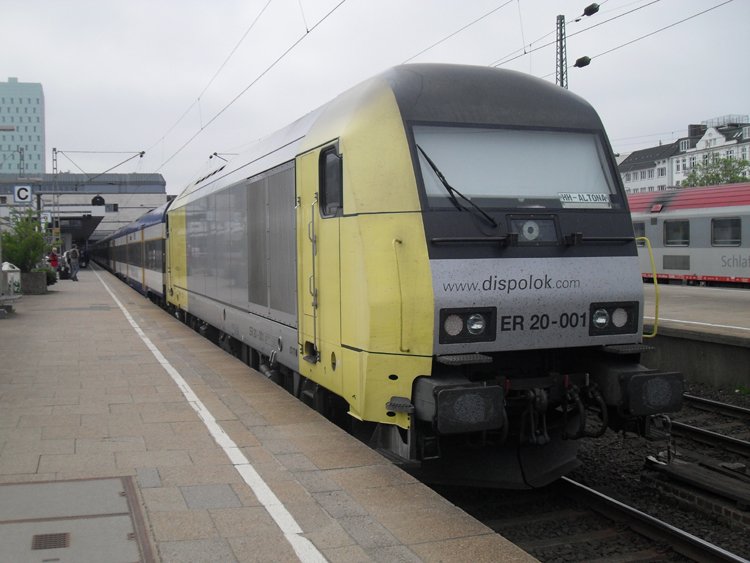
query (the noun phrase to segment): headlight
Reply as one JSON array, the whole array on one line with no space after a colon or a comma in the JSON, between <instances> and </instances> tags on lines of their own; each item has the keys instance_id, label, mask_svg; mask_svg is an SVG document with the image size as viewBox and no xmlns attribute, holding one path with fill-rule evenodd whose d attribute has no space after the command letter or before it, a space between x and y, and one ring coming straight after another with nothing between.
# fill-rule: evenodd
<instances>
[{"instance_id":1,"label":"headlight","mask_svg":"<svg viewBox=\"0 0 750 563\"><path fill-rule=\"evenodd\" d=\"M441 309L439 317L439 343L444 344L482 342L494 341L496 332L496 309L492 307L484 307L480 308Z\"/></svg>"},{"instance_id":2,"label":"headlight","mask_svg":"<svg viewBox=\"0 0 750 563\"><path fill-rule=\"evenodd\" d=\"M604 309L598 309L593 312L592 318L592 322L595 328L602 330L606 328L609 324L609 313Z\"/></svg>"},{"instance_id":3,"label":"headlight","mask_svg":"<svg viewBox=\"0 0 750 563\"><path fill-rule=\"evenodd\" d=\"M484 332L486 325L486 321L483 315L477 313L472 315L468 318L467 325L467 329L470 334L474 335L478 335Z\"/></svg>"},{"instance_id":4,"label":"headlight","mask_svg":"<svg viewBox=\"0 0 750 563\"><path fill-rule=\"evenodd\" d=\"M459 315L453 314L447 316L443 324L444 332L449 335L454 337L459 335L463 331L464 325L463 319Z\"/></svg>"},{"instance_id":5,"label":"headlight","mask_svg":"<svg viewBox=\"0 0 750 563\"><path fill-rule=\"evenodd\" d=\"M624 327L628 321L628 312L623 308L619 307L613 311L612 318L612 322L615 327L620 328Z\"/></svg>"},{"instance_id":6,"label":"headlight","mask_svg":"<svg viewBox=\"0 0 750 563\"><path fill-rule=\"evenodd\" d=\"M591 322L589 328L589 334L593 336L599 335L628 334L637 333L639 325L639 302L614 302L612 303L592 303L589 309Z\"/></svg>"}]
</instances>

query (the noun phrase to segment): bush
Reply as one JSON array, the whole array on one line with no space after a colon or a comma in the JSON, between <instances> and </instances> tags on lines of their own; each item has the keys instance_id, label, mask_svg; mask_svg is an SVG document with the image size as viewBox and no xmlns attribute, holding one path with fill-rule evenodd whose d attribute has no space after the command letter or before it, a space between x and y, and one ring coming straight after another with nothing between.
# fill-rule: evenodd
<instances>
[{"instance_id":1,"label":"bush","mask_svg":"<svg viewBox=\"0 0 750 563\"><path fill-rule=\"evenodd\" d=\"M39 222L33 211L27 210L24 214L13 211L11 232L2 232L2 260L12 263L18 267L22 272L29 272L43 259L45 250L45 243L43 235L39 231Z\"/></svg>"},{"instance_id":2,"label":"bush","mask_svg":"<svg viewBox=\"0 0 750 563\"><path fill-rule=\"evenodd\" d=\"M55 270L50 267L42 267L40 268L36 268L31 271L36 272L45 272L46 276L46 282L47 286L54 285L57 281L57 275Z\"/></svg>"}]
</instances>

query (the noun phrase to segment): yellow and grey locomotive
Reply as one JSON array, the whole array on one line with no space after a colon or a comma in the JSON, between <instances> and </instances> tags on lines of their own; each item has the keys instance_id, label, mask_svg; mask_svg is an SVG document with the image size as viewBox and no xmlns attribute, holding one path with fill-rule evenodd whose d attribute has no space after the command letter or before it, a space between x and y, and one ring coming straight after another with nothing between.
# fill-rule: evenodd
<instances>
[{"instance_id":1,"label":"yellow and grey locomotive","mask_svg":"<svg viewBox=\"0 0 750 563\"><path fill-rule=\"evenodd\" d=\"M341 418L342 412L384 452L440 476L513 487L540 486L575 467L577 439L613 428L642 429L649 416L680 409L682 376L647 369L640 363L643 301L637 252L627 202L601 121L589 104L567 90L517 72L481 67L428 64L396 67L367 81L259 143L245 153L189 186L168 208L166 299L171 309L322 412Z\"/></svg>"}]
</instances>

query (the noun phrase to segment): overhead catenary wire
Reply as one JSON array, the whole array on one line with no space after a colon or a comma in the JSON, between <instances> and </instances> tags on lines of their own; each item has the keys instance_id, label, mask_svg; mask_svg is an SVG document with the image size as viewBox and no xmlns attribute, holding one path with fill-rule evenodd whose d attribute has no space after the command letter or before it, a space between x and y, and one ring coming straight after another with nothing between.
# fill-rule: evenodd
<instances>
[{"instance_id":1,"label":"overhead catenary wire","mask_svg":"<svg viewBox=\"0 0 750 563\"><path fill-rule=\"evenodd\" d=\"M85 175L87 175L87 173L72 159L63 151L58 151L58 154L62 154L67 159L79 170Z\"/></svg>"},{"instance_id":2,"label":"overhead catenary wire","mask_svg":"<svg viewBox=\"0 0 750 563\"><path fill-rule=\"evenodd\" d=\"M135 154L121 162L98 174L87 179L88 183L89 182L107 173L124 164L137 157L141 158L145 155L145 151L140 151Z\"/></svg>"},{"instance_id":3,"label":"overhead catenary wire","mask_svg":"<svg viewBox=\"0 0 750 563\"><path fill-rule=\"evenodd\" d=\"M302 18L306 31L309 32L309 28L306 17L305 16L303 5L301 0L298 0L298 3L300 10Z\"/></svg>"},{"instance_id":4,"label":"overhead catenary wire","mask_svg":"<svg viewBox=\"0 0 750 563\"><path fill-rule=\"evenodd\" d=\"M427 47L423 49L414 55L402 61L402 64L406 64L421 55L439 45L477 23L493 14L509 4L513 2L513 0L508 0L499 6L498 6L476 19Z\"/></svg>"},{"instance_id":5,"label":"overhead catenary wire","mask_svg":"<svg viewBox=\"0 0 750 563\"><path fill-rule=\"evenodd\" d=\"M314 29L343 4L346 0L339 3L311 29L308 26L301 0L298 0L300 10L306 33L291 45L289 49L283 53L281 57L275 61L233 99L212 118L204 124L201 112L199 130L192 138L175 153L163 161L158 170L164 166L185 148L200 133L271 69L285 56L300 43L302 39ZM190 112L197 104L200 110L200 98L207 90L233 55L273 0L268 0L256 17L219 68L203 89L196 100L191 104L174 124L149 150L164 140ZM505 2L446 36L402 62L406 63L444 42L493 14L512 2L514 0L506 0ZM662 0L654 0L650 3L590 27L588 29L598 26ZM532 51L543 48L553 43L548 43ZM532 46L534 42L541 40L541 37L528 45ZM519 5L519 18L521 17L520 4ZM525 40L523 40L525 53ZM570 35L576 35L580 31Z\"/></svg>"},{"instance_id":6,"label":"overhead catenary wire","mask_svg":"<svg viewBox=\"0 0 750 563\"><path fill-rule=\"evenodd\" d=\"M299 7L306 32L297 39L274 61L214 115L204 123L201 118L200 128L181 146L167 158L162 154L162 162L156 170L160 171L189 145L209 126L214 122L251 88L257 84L265 75L273 69L293 51L303 40L347 1L342 0L311 28L308 27L302 3L298 0ZM488 12L468 23L436 42L423 49L402 62L408 62L455 36L510 4L514 0L507 0ZM662 0L652 0L644 5L638 6L628 11L570 34L570 38L658 3ZM727 0L726 2L666 27L599 54L595 57L599 57L685 21L728 3L734 0ZM521 38L524 44L524 54L534 52L554 44L554 41L526 51L525 39ZM508 60L501 59L490 66L497 66L510 62L524 55L520 55ZM246 32L247 34L266 8L270 5L272 0L268 1ZM234 49L206 87L210 85L234 52ZM183 115L182 120L200 99L198 99ZM529 43L529 47L542 39L541 38ZM599 4L603 4L609 0L604 0ZM521 11L519 6L519 19L521 16ZM235 48L239 47L242 38ZM176 123L170 131L174 129Z\"/></svg>"},{"instance_id":7,"label":"overhead catenary wire","mask_svg":"<svg viewBox=\"0 0 750 563\"><path fill-rule=\"evenodd\" d=\"M238 41L219 67L198 95L196 99L191 104L181 115L173 125L153 144L146 150L150 150L161 142L177 127L197 104L199 107L201 97L203 96L219 75L260 19L273 0L268 0Z\"/></svg>"},{"instance_id":8,"label":"overhead catenary wire","mask_svg":"<svg viewBox=\"0 0 750 563\"><path fill-rule=\"evenodd\" d=\"M225 105L194 134L157 168L157 173L180 153L211 124L215 121L241 97L251 88L256 84L302 42L306 38L344 4L348 1L342 0L324 16L301 36L290 45L283 53L268 66L240 92Z\"/></svg>"},{"instance_id":9,"label":"overhead catenary wire","mask_svg":"<svg viewBox=\"0 0 750 563\"><path fill-rule=\"evenodd\" d=\"M94 180L121 166L137 157L142 158L146 151L138 151L128 158L118 163L104 171L91 176L86 172L66 154L66 151L61 151L57 150L58 154L61 154L77 167L86 178L84 181L76 184L76 189L82 186L90 183ZM98 151L67 151L70 152L86 153L90 154L100 152ZM101 151L107 154L123 154L119 151L109 152Z\"/></svg>"},{"instance_id":10,"label":"overhead catenary wire","mask_svg":"<svg viewBox=\"0 0 750 563\"><path fill-rule=\"evenodd\" d=\"M688 17L661 28L652 32L639 37L635 39L613 48L598 54L591 57L592 60L598 57L605 55L641 40L676 26L730 3L735 0L726 0L725 2L704 10Z\"/></svg>"},{"instance_id":11,"label":"overhead catenary wire","mask_svg":"<svg viewBox=\"0 0 750 563\"><path fill-rule=\"evenodd\" d=\"M519 18L521 21L522 47L509 53L500 59L498 59L489 65L487 66L495 66L501 64L505 59L519 53L523 54L520 56L527 54L527 47L530 48L535 44L549 36L556 33L556 28L532 41L527 45L523 36L523 23L521 18L520 1L519 1L518 5L519 11ZM580 21L580 17L573 20L566 21L566 25L569 25L570 23ZM603 4L609 0L605 0L600 3Z\"/></svg>"},{"instance_id":12,"label":"overhead catenary wire","mask_svg":"<svg viewBox=\"0 0 750 563\"><path fill-rule=\"evenodd\" d=\"M679 132L680 136L686 130L682 129L678 130L667 131L648 134L626 137L622 137L614 139L610 139L614 142L619 141L627 141L643 139L653 137L661 137L666 135L677 136Z\"/></svg>"},{"instance_id":13,"label":"overhead catenary wire","mask_svg":"<svg viewBox=\"0 0 750 563\"><path fill-rule=\"evenodd\" d=\"M100 173L88 178L87 181L98 177L128 162L138 156L143 157L146 151L94 151L72 150L65 151L61 150L57 150L57 153L63 155L68 160L85 175L88 176L88 173L83 170L68 154L128 154L132 155L127 159Z\"/></svg>"},{"instance_id":14,"label":"overhead catenary wire","mask_svg":"<svg viewBox=\"0 0 750 563\"><path fill-rule=\"evenodd\" d=\"M566 35L569 38L575 36L620 18L657 3L662 0L653 0L647 4L638 7L603 21L597 23L586 28ZM524 56L553 45L557 42L555 41L551 41L507 60L508 55L489 64L488 66L496 67L506 64ZM547 34L543 37L549 36L552 32ZM517 49L514 53L519 51Z\"/></svg>"},{"instance_id":15,"label":"overhead catenary wire","mask_svg":"<svg viewBox=\"0 0 750 563\"><path fill-rule=\"evenodd\" d=\"M523 21L522 14L520 6L520 0L517 0L518 13L519 17L519 22L520 26L521 38L524 51L525 49L525 39Z\"/></svg>"},{"instance_id":16,"label":"overhead catenary wire","mask_svg":"<svg viewBox=\"0 0 750 563\"><path fill-rule=\"evenodd\" d=\"M58 150L59 153L78 154L131 154L140 152L142 151L97 151L75 150Z\"/></svg>"},{"instance_id":17,"label":"overhead catenary wire","mask_svg":"<svg viewBox=\"0 0 750 563\"><path fill-rule=\"evenodd\" d=\"M541 41L547 37L556 33L556 28L532 41L527 45L523 36L523 22L521 21L521 26L522 40L523 44L521 48L513 51L503 57L492 62L487 66L498 66L504 63L505 59L514 55L520 52L522 56L528 53L526 49ZM583 17L580 16L567 21L565 25L580 21ZM556 43L554 42L543 45L539 49ZM600 6L606 3L609 0L601 0ZM519 1L519 18L521 20L520 1ZM639 0L632 3L637 3L644 0Z\"/></svg>"},{"instance_id":18,"label":"overhead catenary wire","mask_svg":"<svg viewBox=\"0 0 750 563\"><path fill-rule=\"evenodd\" d=\"M607 50L594 56L588 57L589 61L608 54L647 38L686 22L732 2L735 0L725 0L725 1L712 7L672 23L668 25L646 34ZM555 73L550 73L541 78L547 78ZM574 63L567 68L572 68L576 66Z\"/></svg>"},{"instance_id":19,"label":"overhead catenary wire","mask_svg":"<svg viewBox=\"0 0 750 563\"><path fill-rule=\"evenodd\" d=\"M514 0L508 0L495 8L476 19L472 21L427 47L402 62L402 64L407 63L451 38L503 8ZM526 55L526 45L523 30L523 22L520 7L520 0L517 0L518 4L519 18L521 27L522 41L522 48L512 52L512 54L522 51ZM554 30L528 44L530 46L537 42L556 32ZM493 66L500 61L496 61L489 66ZM603 4L609 0L605 0L600 3ZM653 0L657 2L661 0Z\"/></svg>"}]
</instances>

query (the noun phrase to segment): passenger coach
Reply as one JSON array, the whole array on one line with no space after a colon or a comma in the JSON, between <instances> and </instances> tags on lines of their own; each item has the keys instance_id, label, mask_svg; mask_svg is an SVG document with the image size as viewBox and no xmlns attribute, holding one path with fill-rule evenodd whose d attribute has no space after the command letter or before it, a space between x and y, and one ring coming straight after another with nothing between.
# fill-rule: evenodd
<instances>
[{"instance_id":1,"label":"passenger coach","mask_svg":"<svg viewBox=\"0 0 750 563\"><path fill-rule=\"evenodd\" d=\"M635 232L640 237L647 237L653 250L657 280L665 282L674 281L691 284L749 286L750 282L750 182L727 185L676 189L668 191L633 194L629 198ZM654 278L647 246L641 241L639 247L641 269L644 279L650 280Z\"/></svg>"},{"instance_id":2,"label":"passenger coach","mask_svg":"<svg viewBox=\"0 0 750 563\"><path fill-rule=\"evenodd\" d=\"M165 271L166 259L165 254L166 234L166 212L171 202L167 203L147 213L132 223L118 230L111 235L97 242L92 251L95 260L130 285L157 303L164 303L165 285Z\"/></svg>"}]
</instances>

